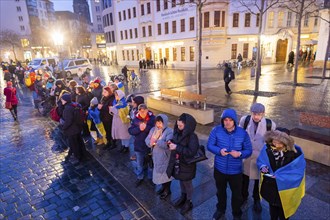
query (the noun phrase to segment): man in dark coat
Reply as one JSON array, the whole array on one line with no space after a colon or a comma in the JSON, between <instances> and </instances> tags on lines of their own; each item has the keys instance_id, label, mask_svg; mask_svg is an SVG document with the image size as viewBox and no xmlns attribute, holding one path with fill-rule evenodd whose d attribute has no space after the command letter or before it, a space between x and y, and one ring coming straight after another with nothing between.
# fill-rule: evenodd
<instances>
[{"instance_id":1,"label":"man in dark coat","mask_svg":"<svg viewBox=\"0 0 330 220\"><path fill-rule=\"evenodd\" d=\"M192 199L193 188L192 181L195 177L196 173L196 163L188 163L189 159L194 157L198 151L199 145L199 140L197 136L194 132L197 124L196 120L189 114L183 113L179 118L176 123L174 129L173 135L173 139L168 143L169 148L171 151L171 155L167 171L168 178L169 177L173 176L175 179L180 180L181 193L181 197L175 202L174 207L182 207L181 214L184 214L193 208Z\"/></svg>"},{"instance_id":2,"label":"man in dark coat","mask_svg":"<svg viewBox=\"0 0 330 220\"><path fill-rule=\"evenodd\" d=\"M234 74L232 70L229 66L228 63L225 63L224 76L225 88L226 92L228 95L232 94L232 92L230 88L229 89L229 84L233 78L232 79L233 74Z\"/></svg>"},{"instance_id":3,"label":"man in dark coat","mask_svg":"<svg viewBox=\"0 0 330 220\"><path fill-rule=\"evenodd\" d=\"M76 111L74 106L72 105L71 96L70 94L65 94L61 96L61 101L64 106L64 109L62 117L60 120L61 127L65 135L67 136L70 149L68 155L68 159L73 153L74 157L80 161L84 159L86 150L84 144L84 142L81 136L82 126L76 121L75 112Z\"/></svg>"},{"instance_id":4,"label":"man in dark coat","mask_svg":"<svg viewBox=\"0 0 330 220\"><path fill-rule=\"evenodd\" d=\"M145 158L148 153L149 153L150 149L145 142L145 140L147 137L152 127L154 127L155 123L155 118L154 114L150 111L148 109L146 105L141 103L138 107L138 112L135 118L134 118L130 127L128 130L129 134L135 136L134 145L134 150L136 154L136 158L137 164L136 170L137 178L136 183L136 187L140 186L142 184L144 176L144 168ZM149 168L148 173L148 178L151 179L152 177L152 172Z\"/></svg>"}]
</instances>

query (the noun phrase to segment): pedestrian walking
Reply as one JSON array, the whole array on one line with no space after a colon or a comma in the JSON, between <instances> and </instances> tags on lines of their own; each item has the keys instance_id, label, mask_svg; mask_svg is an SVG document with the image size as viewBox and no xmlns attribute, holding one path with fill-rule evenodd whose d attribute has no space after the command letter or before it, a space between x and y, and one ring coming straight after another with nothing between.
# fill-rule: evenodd
<instances>
[{"instance_id":1,"label":"pedestrian walking","mask_svg":"<svg viewBox=\"0 0 330 220\"><path fill-rule=\"evenodd\" d=\"M189 160L193 158L196 154L198 150L199 146L199 140L197 136L194 131L196 127L197 123L194 117L186 113L182 113L184 114L180 115L174 126L173 139L168 142L169 149L171 150L171 154L168 168L167 169L167 174L169 178L172 176L176 179L180 181L181 195L180 197L174 204L175 207L181 207L181 214L183 215L189 211L193 208L192 200L193 188L192 181L196 175L196 163L189 163Z\"/></svg>"},{"instance_id":2,"label":"pedestrian walking","mask_svg":"<svg viewBox=\"0 0 330 220\"><path fill-rule=\"evenodd\" d=\"M295 52L291 51L288 56L288 63L286 63L290 66L293 66L294 64L294 53Z\"/></svg>"},{"instance_id":3,"label":"pedestrian walking","mask_svg":"<svg viewBox=\"0 0 330 220\"><path fill-rule=\"evenodd\" d=\"M70 149L68 155L65 159L69 159L72 155L81 162L85 159L86 153L86 151L83 140L81 136L82 127L79 122L77 116L78 116L76 111L77 111L73 105L71 99L71 94L68 93L61 96L61 102L64 107L63 114L62 118L60 120L61 130L62 128L63 132L67 138Z\"/></svg>"},{"instance_id":4,"label":"pedestrian walking","mask_svg":"<svg viewBox=\"0 0 330 220\"><path fill-rule=\"evenodd\" d=\"M167 67L167 58L165 56L163 60L164 60L164 66Z\"/></svg>"},{"instance_id":5,"label":"pedestrian walking","mask_svg":"<svg viewBox=\"0 0 330 220\"><path fill-rule=\"evenodd\" d=\"M252 155L248 158L243 161L243 174L242 191L243 203L245 203L248 199L249 192L248 192L250 180L254 180L254 184L253 193L254 204L253 208L256 212L261 213L262 209L260 202L259 189L259 170L257 169L256 162L262 148L263 148L265 140L264 141L264 136L266 132L271 130L275 130L276 124L271 120L265 117L265 108L263 104L259 103L254 103L250 109L251 115L247 115L242 117L240 121L239 126L245 130L246 130L250 138L252 145Z\"/></svg>"},{"instance_id":6,"label":"pedestrian walking","mask_svg":"<svg viewBox=\"0 0 330 220\"><path fill-rule=\"evenodd\" d=\"M242 65L241 64L243 60L242 55L239 53L237 58L238 62L238 69L242 69Z\"/></svg>"},{"instance_id":7,"label":"pedestrian walking","mask_svg":"<svg viewBox=\"0 0 330 220\"><path fill-rule=\"evenodd\" d=\"M162 185L161 189L156 193L160 195L161 200L167 198L171 193L171 185L172 177L168 177L166 172L169 162L171 152L168 147L167 143L173 138L173 130L168 127L168 117L163 114L158 114L155 120L156 122L154 127L150 131L145 141L149 148L151 148L152 154L152 158L154 166L153 169L153 183Z\"/></svg>"},{"instance_id":8,"label":"pedestrian walking","mask_svg":"<svg viewBox=\"0 0 330 220\"><path fill-rule=\"evenodd\" d=\"M100 109L100 114L101 120L104 126L106 132L107 144L105 147L110 150L116 148L116 144L112 137L112 128L113 114L112 116L109 112L109 107L111 107L115 98L115 97L112 90L109 86L105 86L104 88L103 86L102 97L100 103L98 106L99 111Z\"/></svg>"},{"instance_id":9,"label":"pedestrian walking","mask_svg":"<svg viewBox=\"0 0 330 220\"><path fill-rule=\"evenodd\" d=\"M140 104L138 107L138 112L128 130L129 134L135 136L134 146L134 150L136 155L136 171L137 179L134 185L137 187L141 185L143 181L144 177L144 171L145 157L149 154L150 150L146 144L145 140L155 123L155 117L153 113L149 110L145 104ZM147 169L148 175L148 179L152 180L152 171L149 166Z\"/></svg>"},{"instance_id":10,"label":"pedestrian walking","mask_svg":"<svg viewBox=\"0 0 330 220\"><path fill-rule=\"evenodd\" d=\"M235 75L231 68L229 67L228 63L225 63L224 76L225 88L226 92L228 95L232 94L232 92L229 86L229 84L234 78L235 80Z\"/></svg>"},{"instance_id":11,"label":"pedestrian walking","mask_svg":"<svg viewBox=\"0 0 330 220\"><path fill-rule=\"evenodd\" d=\"M13 117L15 121L18 119L17 109L18 101L16 94L16 88L13 87L13 83L10 81L7 82L7 86L8 87L4 88L4 94L6 97L5 108L7 108L9 110Z\"/></svg>"},{"instance_id":12,"label":"pedestrian walking","mask_svg":"<svg viewBox=\"0 0 330 220\"><path fill-rule=\"evenodd\" d=\"M112 126L112 138L115 140L121 141L121 147L119 150L120 153L125 153L129 152L129 147L130 133L129 135L128 130L130 123L130 121L128 117L127 117L129 113L129 107L126 102L125 95L121 90L117 90L114 92L115 98L113 102L113 105L109 107L109 112L113 115Z\"/></svg>"},{"instance_id":13,"label":"pedestrian walking","mask_svg":"<svg viewBox=\"0 0 330 220\"><path fill-rule=\"evenodd\" d=\"M241 212L242 196L242 160L248 158L252 153L252 147L248 133L242 128L238 126L236 111L232 109L225 109L221 116L221 125L215 127L211 132L208 140L207 149L215 155L214 166L214 174L217 190L217 196L218 202L216 211L213 216L213 219L217 220L223 217L226 211L227 197L227 184L229 184L232 194L231 202L232 208L232 214L235 219L241 219L242 211Z\"/></svg>"},{"instance_id":14,"label":"pedestrian walking","mask_svg":"<svg viewBox=\"0 0 330 220\"><path fill-rule=\"evenodd\" d=\"M269 209L271 220L282 219L280 220L288 219L296 212L301 202L302 197L305 195L305 176L306 162L304 158L304 155L300 147L294 144L294 139L289 136L289 131L282 128L274 131L270 131L265 134L265 139L266 143L261 151L257 161L258 168L261 172L261 185L260 194L269 204Z\"/></svg>"}]
</instances>

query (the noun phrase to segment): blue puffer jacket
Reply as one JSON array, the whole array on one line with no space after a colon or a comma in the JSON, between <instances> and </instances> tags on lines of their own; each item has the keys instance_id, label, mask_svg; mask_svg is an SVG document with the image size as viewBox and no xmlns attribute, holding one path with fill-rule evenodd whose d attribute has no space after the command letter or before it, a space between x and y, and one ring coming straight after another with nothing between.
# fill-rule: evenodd
<instances>
[{"instance_id":1,"label":"blue puffer jacket","mask_svg":"<svg viewBox=\"0 0 330 220\"><path fill-rule=\"evenodd\" d=\"M231 109L226 109L223 113L221 117L221 121L222 125L214 127L210 134L208 142L207 147L209 151L215 154L215 162L214 167L223 174L227 174L232 175L242 173L242 160L249 157L252 153L252 147L248 133L242 128L238 126L237 120L237 116L235 110ZM235 124L235 129L229 133L224 127L224 122L223 122L225 118L230 118L234 120ZM234 150L241 152L241 157L235 158L230 155L222 156L220 152L222 148L226 148L228 152Z\"/></svg>"}]
</instances>

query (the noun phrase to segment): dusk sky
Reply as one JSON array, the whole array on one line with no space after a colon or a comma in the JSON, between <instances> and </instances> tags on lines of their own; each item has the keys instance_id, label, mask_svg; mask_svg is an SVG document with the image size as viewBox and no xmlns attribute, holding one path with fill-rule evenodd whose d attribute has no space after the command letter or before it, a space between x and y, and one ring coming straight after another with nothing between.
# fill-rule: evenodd
<instances>
[{"instance_id":1,"label":"dusk sky","mask_svg":"<svg viewBox=\"0 0 330 220\"><path fill-rule=\"evenodd\" d=\"M52 1L54 4L54 9L57 11L73 11L73 0L52 0Z\"/></svg>"}]
</instances>

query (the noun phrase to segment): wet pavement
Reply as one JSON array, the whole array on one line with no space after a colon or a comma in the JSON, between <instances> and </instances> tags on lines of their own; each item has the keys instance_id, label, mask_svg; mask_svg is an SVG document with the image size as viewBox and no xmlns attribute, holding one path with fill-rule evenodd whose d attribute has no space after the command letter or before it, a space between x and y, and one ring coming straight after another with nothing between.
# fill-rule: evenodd
<instances>
[{"instance_id":1,"label":"wet pavement","mask_svg":"<svg viewBox=\"0 0 330 220\"><path fill-rule=\"evenodd\" d=\"M18 108L19 122L14 122L8 110L1 107L0 112L1 116L0 123L0 204L0 219L114 219L152 219L138 202L131 196L129 192L112 177L91 155L86 163L78 163L71 161L65 162L64 158L67 154L66 150L58 149L56 124L48 118L41 117L37 111L32 108L31 94L25 89L19 89L19 96L20 104ZM4 100L2 94L1 101L1 106ZM0 89L3 90L3 85Z\"/></svg>"}]
</instances>

